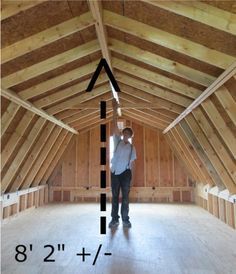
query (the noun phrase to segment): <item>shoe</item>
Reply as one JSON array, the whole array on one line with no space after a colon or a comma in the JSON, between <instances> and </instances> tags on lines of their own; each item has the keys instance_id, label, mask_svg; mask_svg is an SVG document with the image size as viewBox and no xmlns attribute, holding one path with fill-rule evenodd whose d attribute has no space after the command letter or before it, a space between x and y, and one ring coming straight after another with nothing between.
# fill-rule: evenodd
<instances>
[{"instance_id":1,"label":"shoe","mask_svg":"<svg viewBox=\"0 0 236 274\"><path fill-rule=\"evenodd\" d=\"M109 224L109 228L114 228L118 226L119 225L119 221L115 220L111 220L111 222Z\"/></svg>"},{"instance_id":2,"label":"shoe","mask_svg":"<svg viewBox=\"0 0 236 274\"><path fill-rule=\"evenodd\" d=\"M123 221L123 227L131 228L131 223L128 219L128 221Z\"/></svg>"}]
</instances>

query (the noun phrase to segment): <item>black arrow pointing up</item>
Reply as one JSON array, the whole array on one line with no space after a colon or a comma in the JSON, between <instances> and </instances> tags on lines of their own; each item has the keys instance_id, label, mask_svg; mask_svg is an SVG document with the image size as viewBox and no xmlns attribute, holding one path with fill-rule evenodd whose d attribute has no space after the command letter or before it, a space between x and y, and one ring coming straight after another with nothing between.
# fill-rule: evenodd
<instances>
[{"instance_id":1,"label":"black arrow pointing up","mask_svg":"<svg viewBox=\"0 0 236 274\"><path fill-rule=\"evenodd\" d=\"M101 71L101 70L103 66L105 70L116 92L120 92L120 89L113 75L105 58L102 58L99 63L97 68L93 75L87 88L86 91L90 91L92 90L97 79Z\"/></svg>"}]
</instances>

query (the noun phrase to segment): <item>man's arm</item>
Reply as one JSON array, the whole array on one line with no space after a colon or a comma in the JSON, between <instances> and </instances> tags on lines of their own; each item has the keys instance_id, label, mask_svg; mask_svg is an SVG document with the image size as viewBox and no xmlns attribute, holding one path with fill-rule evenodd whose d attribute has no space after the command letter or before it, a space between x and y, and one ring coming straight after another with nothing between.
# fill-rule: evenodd
<instances>
[{"instance_id":1,"label":"man's arm","mask_svg":"<svg viewBox=\"0 0 236 274\"><path fill-rule=\"evenodd\" d=\"M118 107L118 104L115 98L114 97L112 101L113 113L113 118L112 122L113 132L114 135L118 135L118 136L120 135L120 131L118 127L118 121L117 123L118 115L117 111Z\"/></svg>"}]
</instances>

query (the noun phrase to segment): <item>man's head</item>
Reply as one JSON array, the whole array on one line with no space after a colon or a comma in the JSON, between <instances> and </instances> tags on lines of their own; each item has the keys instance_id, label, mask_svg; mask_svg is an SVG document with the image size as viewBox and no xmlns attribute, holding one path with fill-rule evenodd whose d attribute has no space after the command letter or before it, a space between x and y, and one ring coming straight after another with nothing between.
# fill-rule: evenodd
<instances>
[{"instance_id":1,"label":"man's head","mask_svg":"<svg viewBox=\"0 0 236 274\"><path fill-rule=\"evenodd\" d=\"M134 134L132 129L129 127L127 127L122 130L123 140L126 142L128 142L128 139L133 137Z\"/></svg>"}]
</instances>

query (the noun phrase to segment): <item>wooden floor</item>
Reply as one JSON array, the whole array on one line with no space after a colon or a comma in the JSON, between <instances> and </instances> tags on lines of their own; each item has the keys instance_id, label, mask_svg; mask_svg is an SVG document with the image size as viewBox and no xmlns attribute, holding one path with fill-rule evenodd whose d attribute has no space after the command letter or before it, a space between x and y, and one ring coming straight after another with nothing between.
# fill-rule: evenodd
<instances>
[{"instance_id":1,"label":"wooden floor","mask_svg":"<svg viewBox=\"0 0 236 274\"><path fill-rule=\"evenodd\" d=\"M51 274L56 273L84 274L88 273L107 274L145 274L159 274L167 273L174 274L183 273L210 274L217 273L221 274L236 273L236 232L231 228L199 207L191 205L155 204L130 204L130 215L133 227L129 230L125 229L120 225L117 230L112 231L107 229L107 235L100 235L99 224L100 209L98 204L51 204L27 213L10 221L2 226L2 273L7 274ZM18 263L15 258L15 247L20 244L27 245L27 261ZM49 254L51 248L44 248L44 245L52 245L56 248L50 259L55 259L55 262L43 262L44 258ZM86 256L84 263L82 257L75 254L81 253L84 246L86 254L91 252L91 256ZM102 244L96 263L92 265L100 244ZM58 244L64 244L64 251L58 251ZM110 219L110 204L105 215ZM32 252L28 249L32 243ZM103 255L107 252L113 255Z\"/></svg>"}]
</instances>

